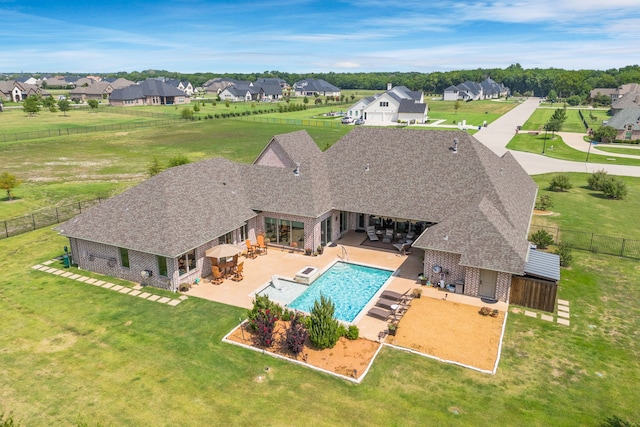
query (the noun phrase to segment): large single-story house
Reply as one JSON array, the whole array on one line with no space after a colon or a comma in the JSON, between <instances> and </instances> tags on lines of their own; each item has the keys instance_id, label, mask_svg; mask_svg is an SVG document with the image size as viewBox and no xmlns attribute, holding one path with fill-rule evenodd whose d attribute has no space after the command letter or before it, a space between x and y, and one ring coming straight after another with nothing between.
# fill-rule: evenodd
<instances>
[{"instance_id":1,"label":"large single-story house","mask_svg":"<svg viewBox=\"0 0 640 427\"><path fill-rule=\"evenodd\" d=\"M316 94L320 96L340 96L341 90L335 86L322 79L317 79L309 78L294 83L292 87L296 96L315 96Z\"/></svg>"},{"instance_id":2,"label":"large single-story house","mask_svg":"<svg viewBox=\"0 0 640 427\"><path fill-rule=\"evenodd\" d=\"M49 93L45 90L38 86L13 80L14 81L0 81L0 100L4 99L8 101L19 102L32 95L40 96L44 97L49 96Z\"/></svg>"},{"instance_id":3,"label":"large single-story house","mask_svg":"<svg viewBox=\"0 0 640 427\"><path fill-rule=\"evenodd\" d=\"M607 121L607 126L614 127L617 131L616 140L623 141L631 141L640 140L640 103L636 106L623 109L615 114L614 116ZM640 100L640 93L638 97Z\"/></svg>"},{"instance_id":4,"label":"large single-story house","mask_svg":"<svg viewBox=\"0 0 640 427\"><path fill-rule=\"evenodd\" d=\"M435 280L464 283L464 294L507 300L512 275L523 275L530 245L527 236L538 188L509 152L500 157L470 135L461 131L433 131L391 128L357 127L323 153L304 130L275 136L252 164L238 164L223 158L215 158L171 168L77 216L58 227L60 233L69 238L74 261L80 268L137 282L144 273L149 284L175 291L179 284L208 276L211 271L210 261L205 255L206 250L221 243L241 243L262 233L279 247L314 250L338 240L344 233L378 227L391 228L394 233L414 234L413 249L424 251L424 273Z\"/></svg>"},{"instance_id":5,"label":"large single-story house","mask_svg":"<svg viewBox=\"0 0 640 427\"><path fill-rule=\"evenodd\" d=\"M590 91L590 99L595 99L599 95L605 95L611 98L612 103L630 93L635 93L640 92L640 84L636 83L627 83L629 84L624 84L615 88L595 88Z\"/></svg>"},{"instance_id":6,"label":"large single-story house","mask_svg":"<svg viewBox=\"0 0 640 427\"><path fill-rule=\"evenodd\" d=\"M109 82L94 82L93 84L86 86L80 86L73 89L69 92L69 96L72 100L76 100L84 102L88 100L104 100L108 99L109 95L114 89Z\"/></svg>"},{"instance_id":7,"label":"large single-story house","mask_svg":"<svg viewBox=\"0 0 640 427\"><path fill-rule=\"evenodd\" d=\"M131 85L123 88L113 90L109 96L109 101L111 105L116 106L155 105L182 105L190 103L190 96L179 89L157 79L147 79L138 84Z\"/></svg>"},{"instance_id":8,"label":"large single-story house","mask_svg":"<svg viewBox=\"0 0 640 427\"><path fill-rule=\"evenodd\" d=\"M220 99L224 101L240 102L245 101L261 101L266 102L278 100L282 95L282 88L277 80L272 80L264 81L261 82L257 81L255 83L247 81L240 81L225 88L219 94Z\"/></svg>"},{"instance_id":9,"label":"large single-story house","mask_svg":"<svg viewBox=\"0 0 640 427\"><path fill-rule=\"evenodd\" d=\"M387 125L398 122L415 123L425 123L427 119L428 106L424 102L424 96L422 92L412 91L404 86L400 86L392 87L388 85L387 91L383 93L363 98L351 106L348 110L347 116L354 118L363 118L367 124L376 125Z\"/></svg>"},{"instance_id":10,"label":"large single-story house","mask_svg":"<svg viewBox=\"0 0 640 427\"><path fill-rule=\"evenodd\" d=\"M460 84L447 87L444 91L443 98L444 101L457 101L455 100L469 101L485 99L494 99L509 95L509 88L500 83L496 83L493 79L488 78L480 83L470 81L466 81Z\"/></svg>"}]
</instances>

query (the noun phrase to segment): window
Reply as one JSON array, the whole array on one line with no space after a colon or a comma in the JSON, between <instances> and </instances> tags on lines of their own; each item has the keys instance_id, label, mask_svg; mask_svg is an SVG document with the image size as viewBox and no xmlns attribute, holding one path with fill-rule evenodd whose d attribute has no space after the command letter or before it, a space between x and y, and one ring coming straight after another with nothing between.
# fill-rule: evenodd
<instances>
[{"instance_id":1,"label":"window","mask_svg":"<svg viewBox=\"0 0 640 427\"><path fill-rule=\"evenodd\" d=\"M224 234L226 235L219 236L218 240L218 244L232 244L234 240L234 234L233 232L229 232L229 233Z\"/></svg>"},{"instance_id":2,"label":"window","mask_svg":"<svg viewBox=\"0 0 640 427\"><path fill-rule=\"evenodd\" d=\"M380 107L387 107L389 106L389 102L387 101L381 101L380 103Z\"/></svg>"},{"instance_id":3,"label":"window","mask_svg":"<svg viewBox=\"0 0 640 427\"><path fill-rule=\"evenodd\" d=\"M167 277L168 275L167 262L167 258L163 256L157 256L157 263L158 267L159 275L163 277Z\"/></svg>"},{"instance_id":4,"label":"window","mask_svg":"<svg viewBox=\"0 0 640 427\"><path fill-rule=\"evenodd\" d=\"M305 243L304 236L304 222L272 218L265 218L265 237L270 239L270 242L287 246L294 246L293 242L297 248L303 248Z\"/></svg>"},{"instance_id":5,"label":"window","mask_svg":"<svg viewBox=\"0 0 640 427\"><path fill-rule=\"evenodd\" d=\"M120 257L121 265L124 268L130 268L130 264L129 257L128 249L123 248L119 248L119 253Z\"/></svg>"},{"instance_id":6,"label":"window","mask_svg":"<svg viewBox=\"0 0 640 427\"><path fill-rule=\"evenodd\" d=\"M195 249L185 253L178 257L179 272L180 276L188 273L196 268Z\"/></svg>"}]
</instances>

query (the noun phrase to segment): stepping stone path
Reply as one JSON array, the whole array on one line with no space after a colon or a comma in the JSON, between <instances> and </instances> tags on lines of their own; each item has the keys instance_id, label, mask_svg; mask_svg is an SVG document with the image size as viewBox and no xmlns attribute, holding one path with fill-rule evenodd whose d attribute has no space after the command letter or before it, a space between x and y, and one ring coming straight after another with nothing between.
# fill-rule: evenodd
<instances>
[{"instance_id":1,"label":"stepping stone path","mask_svg":"<svg viewBox=\"0 0 640 427\"><path fill-rule=\"evenodd\" d=\"M163 297L146 292L143 292L143 288L139 283L130 288L101 280L84 276L80 274L75 274L66 270L61 270L50 266L63 258L57 258L55 259L46 261L41 264L34 265L32 269L51 274L99 287L112 290L124 294L134 296L151 301L160 303L172 306L176 306L189 297L182 295L174 299L167 297Z\"/></svg>"},{"instance_id":2,"label":"stepping stone path","mask_svg":"<svg viewBox=\"0 0 640 427\"><path fill-rule=\"evenodd\" d=\"M557 308L556 312L557 316L555 320L558 324L569 326L570 324L570 314L569 301L558 299L557 302ZM553 315L541 313L539 319L550 322L554 322L554 316ZM528 310L524 310L524 315L528 317L538 318L538 313L533 311ZM511 312L518 313L523 312L519 309L514 308Z\"/></svg>"}]
</instances>

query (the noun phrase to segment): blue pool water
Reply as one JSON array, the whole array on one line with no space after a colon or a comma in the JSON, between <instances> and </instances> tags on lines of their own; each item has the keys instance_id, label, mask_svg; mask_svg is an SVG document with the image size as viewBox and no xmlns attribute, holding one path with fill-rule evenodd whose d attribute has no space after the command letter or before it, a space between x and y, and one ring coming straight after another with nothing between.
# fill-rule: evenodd
<instances>
[{"instance_id":1,"label":"blue pool water","mask_svg":"<svg viewBox=\"0 0 640 427\"><path fill-rule=\"evenodd\" d=\"M372 298L391 276L393 271L343 262L337 262L312 283L307 290L290 303L287 307L310 313L316 300L320 300L320 294L331 299L335 306L334 317L345 322L352 322Z\"/></svg>"}]
</instances>

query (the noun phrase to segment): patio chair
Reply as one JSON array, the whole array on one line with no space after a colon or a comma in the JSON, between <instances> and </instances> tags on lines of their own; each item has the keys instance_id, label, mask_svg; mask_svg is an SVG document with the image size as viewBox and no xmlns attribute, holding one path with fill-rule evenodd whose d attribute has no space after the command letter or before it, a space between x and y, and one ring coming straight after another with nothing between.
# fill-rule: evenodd
<instances>
[{"instance_id":1,"label":"patio chair","mask_svg":"<svg viewBox=\"0 0 640 427\"><path fill-rule=\"evenodd\" d=\"M412 243L415 237L415 232L413 231L409 231L405 237L407 243Z\"/></svg>"},{"instance_id":2,"label":"patio chair","mask_svg":"<svg viewBox=\"0 0 640 427\"><path fill-rule=\"evenodd\" d=\"M374 241L378 241L379 239L377 235L376 234L375 226L368 226L367 229L367 233L369 240Z\"/></svg>"},{"instance_id":3,"label":"patio chair","mask_svg":"<svg viewBox=\"0 0 640 427\"><path fill-rule=\"evenodd\" d=\"M239 281L243 280L243 268L244 262L240 262L235 269L233 273L233 275L231 279L234 281Z\"/></svg>"},{"instance_id":4,"label":"patio chair","mask_svg":"<svg viewBox=\"0 0 640 427\"><path fill-rule=\"evenodd\" d=\"M392 245L403 255L408 255L409 253L409 249L411 245L410 243L397 243Z\"/></svg>"},{"instance_id":5,"label":"patio chair","mask_svg":"<svg viewBox=\"0 0 640 427\"><path fill-rule=\"evenodd\" d=\"M383 243L391 243L394 234L393 229L386 229L385 232L384 236L382 240Z\"/></svg>"},{"instance_id":6,"label":"patio chair","mask_svg":"<svg viewBox=\"0 0 640 427\"><path fill-rule=\"evenodd\" d=\"M382 298L377 301L375 305L382 308L389 310L394 310L398 308L400 303L400 301L393 300L389 299Z\"/></svg>"},{"instance_id":7,"label":"patio chair","mask_svg":"<svg viewBox=\"0 0 640 427\"><path fill-rule=\"evenodd\" d=\"M257 257L257 252L256 254L255 246L251 244L251 242L248 238L245 242L247 249L247 253L246 257L252 259Z\"/></svg>"},{"instance_id":8,"label":"patio chair","mask_svg":"<svg viewBox=\"0 0 640 427\"><path fill-rule=\"evenodd\" d=\"M394 314L392 311L383 309L384 308L376 307L372 307L367 313L367 315L373 317L378 318L378 319L387 321L389 320L393 320L394 316Z\"/></svg>"},{"instance_id":9,"label":"patio chair","mask_svg":"<svg viewBox=\"0 0 640 427\"><path fill-rule=\"evenodd\" d=\"M258 253L261 255L267 254L267 245L265 244L264 237L263 235L258 235L257 238L257 245Z\"/></svg>"},{"instance_id":10,"label":"patio chair","mask_svg":"<svg viewBox=\"0 0 640 427\"><path fill-rule=\"evenodd\" d=\"M380 298L393 300L401 302L405 304L409 302L413 298L411 289L408 289L405 293L401 293L389 290L386 290L381 293Z\"/></svg>"},{"instance_id":11,"label":"patio chair","mask_svg":"<svg viewBox=\"0 0 640 427\"><path fill-rule=\"evenodd\" d=\"M212 276L213 276L211 280L212 284L216 284L217 285L222 283L224 279L224 276L220 268L214 265L213 267L212 265Z\"/></svg>"}]
</instances>

